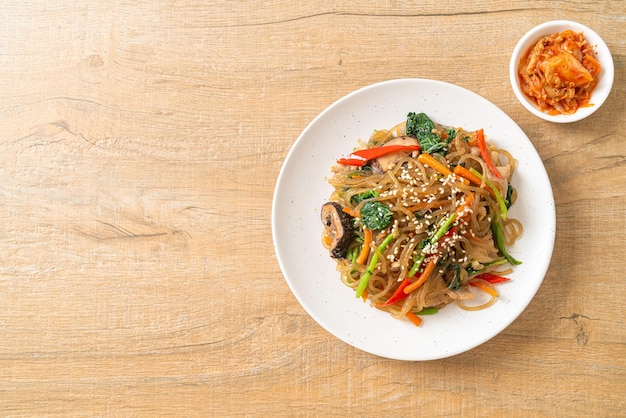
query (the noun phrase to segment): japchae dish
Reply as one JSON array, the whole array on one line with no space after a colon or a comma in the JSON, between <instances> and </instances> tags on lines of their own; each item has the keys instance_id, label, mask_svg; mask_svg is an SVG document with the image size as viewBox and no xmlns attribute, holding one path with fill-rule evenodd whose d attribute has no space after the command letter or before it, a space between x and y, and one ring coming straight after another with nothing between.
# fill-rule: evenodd
<instances>
[{"instance_id":1,"label":"japchae dish","mask_svg":"<svg viewBox=\"0 0 626 418\"><path fill-rule=\"evenodd\" d=\"M407 318L417 325L422 322L421 315L432 314L450 303L456 303L465 310L485 309L497 301L498 293L494 285L505 282L514 265L521 264L507 250L522 233L522 223L509 217L507 212L518 196L510 182L517 163L511 154L490 144L482 130L468 131L435 123L426 114L410 112L405 121L390 129L375 131L366 143L361 141L348 157L339 159L328 181L334 189L329 199L321 208L321 216L324 227L322 242L336 262L342 281L356 291L356 296L399 319Z\"/></svg>"}]
</instances>

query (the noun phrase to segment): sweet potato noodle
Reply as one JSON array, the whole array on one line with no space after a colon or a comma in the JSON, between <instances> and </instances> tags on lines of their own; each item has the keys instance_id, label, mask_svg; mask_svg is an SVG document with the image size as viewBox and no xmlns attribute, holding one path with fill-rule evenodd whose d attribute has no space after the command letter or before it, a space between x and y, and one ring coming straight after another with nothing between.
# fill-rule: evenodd
<instances>
[{"instance_id":1,"label":"sweet potato noodle","mask_svg":"<svg viewBox=\"0 0 626 418\"><path fill-rule=\"evenodd\" d=\"M409 113L407 120L388 130L376 130L367 142L361 142L350 158L341 158L333 169L334 175L328 179L334 190L320 212L324 226L322 241L336 262L342 282L375 307L388 312L398 319L406 317L415 323L421 323L420 315L431 314L450 303L456 302L461 308L468 310L482 309L492 305L497 299L498 293L493 285L508 281L502 276L511 272L512 266L520 263L509 254L506 247L512 245L524 230L520 222L508 216L508 208L515 202L517 195L511 181L517 162L510 153L489 143L483 131L466 131L460 128L446 127L432 121L424 114Z\"/></svg>"},{"instance_id":2,"label":"sweet potato noodle","mask_svg":"<svg viewBox=\"0 0 626 418\"><path fill-rule=\"evenodd\" d=\"M570 29L562 32L541 38L520 61L518 71L521 89L528 96L533 99L541 110L549 114L574 114L578 108L592 105L589 101L593 90L597 83L601 67L596 59L593 47L587 43L583 33L576 33Z\"/></svg>"}]
</instances>

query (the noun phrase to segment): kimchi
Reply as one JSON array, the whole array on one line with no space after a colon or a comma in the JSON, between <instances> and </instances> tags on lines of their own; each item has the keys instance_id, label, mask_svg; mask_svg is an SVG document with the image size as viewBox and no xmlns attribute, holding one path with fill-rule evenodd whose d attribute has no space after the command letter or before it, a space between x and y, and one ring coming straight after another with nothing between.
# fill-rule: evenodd
<instances>
[{"instance_id":1,"label":"kimchi","mask_svg":"<svg viewBox=\"0 0 626 418\"><path fill-rule=\"evenodd\" d=\"M583 33L577 33L571 30L567 30L548 36L542 37L528 52L520 61L518 68L518 74L522 91L535 102L542 111L551 114L573 114L579 107L593 106L590 102L591 94L597 83L601 67L595 56L594 48L587 43Z\"/></svg>"}]
</instances>

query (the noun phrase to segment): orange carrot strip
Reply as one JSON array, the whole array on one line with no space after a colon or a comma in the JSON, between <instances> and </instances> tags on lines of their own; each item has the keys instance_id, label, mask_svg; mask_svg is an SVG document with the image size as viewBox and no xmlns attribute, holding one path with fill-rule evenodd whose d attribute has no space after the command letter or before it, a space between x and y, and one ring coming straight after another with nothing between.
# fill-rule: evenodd
<instances>
[{"instance_id":1,"label":"orange carrot strip","mask_svg":"<svg viewBox=\"0 0 626 418\"><path fill-rule=\"evenodd\" d=\"M448 175L452 173L447 167L442 164L429 154L422 153L417 158L421 163L430 167L444 175Z\"/></svg>"},{"instance_id":2,"label":"orange carrot strip","mask_svg":"<svg viewBox=\"0 0 626 418\"><path fill-rule=\"evenodd\" d=\"M364 240L363 245L359 254L356 260L356 264L364 264L367 260L370 251L370 247L372 240L372 232L369 228L363 227L364 236Z\"/></svg>"},{"instance_id":3,"label":"orange carrot strip","mask_svg":"<svg viewBox=\"0 0 626 418\"><path fill-rule=\"evenodd\" d=\"M498 297L498 292L492 287L486 284L485 282L476 280L477 281L470 281L470 285L478 288L494 297Z\"/></svg>"},{"instance_id":4,"label":"orange carrot strip","mask_svg":"<svg viewBox=\"0 0 626 418\"><path fill-rule=\"evenodd\" d=\"M407 312L406 314L406 318L410 320L413 324L419 327L422 324L423 320L418 316L411 312Z\"/></svg>"},{"instance_id":5,"label":"orange carrot strip","mask_svg":"<svg viewBox=\"0 0 626 418\"><path fill-rule=\"evenodd\" d=\"M330 246L332 243L332 238L328 235L324 235L323 240L323 241L326 246Z\"/></svg>"},{"instance_id":6,"label":"orange carrot strip","mask_svg":"<svg viewBox=\"0 0 626 418\"><path fill-rule=\"evenodd\" d=\"M434 269L436 263L436 259L437 258L433 257L426 266L424 270L417 280L409 285L404 289L404 293L407 294L411 293L414 290L418 288L423 285Z\"/></svg>"},{"instance_id":7,"label":"orange carrot strip","mask_svg":"<svg viewBox=\"0 0 626 418\"><path fill-rule=\"evenodd\" d=\"M342 211L349 215L353 217L358 217L358 214L352 209L348 207L344 207L343 206Z\"/></svg>"},{"instance_id":8,"label":"orange carrot strip","mask_svg":"<svg viewBox=\"0 0 626 418\"><path fill-rule=\"evenodd\" d=\"M481 186L482 182L480 178L476 176L467 169L461 165L457 165L454 169L453 172L458 176L460 176L466 179L479 186Z\"/></svg>"},{"instance_id":9,"label":"orange carrot strip","mask_svg":"<svg viewBox=\"0 0 626 418\"><path fill-rule=\"evenodd\" d=\"M367 289L364 289L363 293L362 293L361 297L364 303L365 302L366 302L368 298L368 293Z\"/></svg>"},{"instance_id":10,"label":"orange carrot strip","mask_svg":"<svg viewBox=\"0 0 626 418\"><path fill-rule=\"evenodd\" d=\"M428 166L441 173L442 174L447 176L452 174L452 171L429 154L420 154L417 159L423 164ZM464 184L469 184L469 181L466 179L461 177L460 179Z\"/></svg>"},{"instance_id":11,"label":"orange carrot strip","mask_svg":"<svg viewBox=\"0 0 626 418\"><path fill-rule=\"evenodd\" d=\"M485 186L480 178L474 174L469 170L462 166L458 165L454 169L454 174L461 177L465 178L475 184L484 188L495 198L495 195L493 191L490 187L483 187Z\"/></svg>"}]
</instances>

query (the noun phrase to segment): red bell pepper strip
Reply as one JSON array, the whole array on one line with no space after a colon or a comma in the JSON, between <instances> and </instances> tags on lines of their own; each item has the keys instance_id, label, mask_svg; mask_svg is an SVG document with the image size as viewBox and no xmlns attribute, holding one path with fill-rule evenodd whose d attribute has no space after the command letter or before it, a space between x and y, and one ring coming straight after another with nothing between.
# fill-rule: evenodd
<instances>
[{"instance_id":1,"label":"red bell pepper strip","mask_svg":"<svg viewBox=\"0 0 626 418\"><path fill-rule=\"evenodd\" d=\"M367 160L352 158L342 158L338 160L337 159L337 163L344 165L361 166L363 166L367 161Z\"/></svg>"},{"instance_id":2,"label":"red bell pepper strip","mask_svg":"<svg viewBox=\"0 0 626 418\"><path fill-rule=\"evenodd\" d=\"M502 176L497 169L493 163L486 145L483 128L476 131L476 141L481 155L487 166L494 175L499 178L502 178Z\"/></svg>"},{"instance_id":3,"label":"red bell pepper strip","mask_svg":"<svg viewBox=\"0 0 626 418\"><path fill-rule=\"evenodd\" d=\"M340 164L362 166L368 161L374 159L390 154L402 151L419 151L420 147L417 145L390 145L388 146L384 146L359 150L356 151L350 154L360 158L343 158L336 161Z\"/></svg>"},{"instance_id":4,"label":"red bell pepper strip","mask_svg":"<svg viewBox=\"0 0 626 418\"><path fill-rule=\"evenodd\" d=\"M508 278L492 274L493 273L483 273L474 277L480 279L481 279L489 283L494 284L510 281L510 279Z\"/></svg>"},{"instance_id":5,"label":"red bell pepper strip","mask_svg":"<svg viewBox=\"0 0 626 418\"><path fill-rule=\"evenodd\" d=\"M379 305L379 306L384 307L392 305L399 302L409 296L408 295L404 293L404 288L410 284L412 282L407 278L405 278L398 288L390 298L384 303Z\"/></svg>"},{"instance_id":6,"label":"red bell pepper strip","mask_svg":"<svg viewBox=\"0 0 626 418\"><path fill-rule=\"evenodd\" d=\"M452 227L449 231L444 234L441 239L447 238L452 236L457 230L457 228L456 227Z\"/></svg>"}]
</instances>

